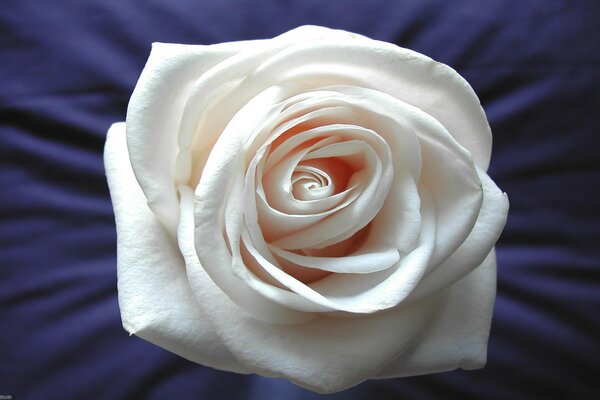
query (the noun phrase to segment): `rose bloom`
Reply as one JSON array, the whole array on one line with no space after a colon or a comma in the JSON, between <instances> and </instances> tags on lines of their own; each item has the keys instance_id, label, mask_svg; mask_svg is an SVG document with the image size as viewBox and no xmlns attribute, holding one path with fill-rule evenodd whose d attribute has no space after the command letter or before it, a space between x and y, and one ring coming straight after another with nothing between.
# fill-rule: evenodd
<instances>
[{"instance_id":1,"label":"rose bloom","mask_svg":"<svg viewBox=\"0 0 600 400\"><path fill-rule=\"evenodd\" d=\"M109 129L105 151L106 170L115 212L118 237L118 294L124 329L195 362L222 370L285 378L301 386L323 393L339 391L369 379L408 376L461 368L472 369L484 366L496 285L495 244L505 223L509 201L486 174L491 152L491 132L484 113L471 87L451 68L413 51L343 31L306 25L272 39L219 44L210 46L155 43L129 103L126 122L115 124Z\"/></svg>"}]
</instances>

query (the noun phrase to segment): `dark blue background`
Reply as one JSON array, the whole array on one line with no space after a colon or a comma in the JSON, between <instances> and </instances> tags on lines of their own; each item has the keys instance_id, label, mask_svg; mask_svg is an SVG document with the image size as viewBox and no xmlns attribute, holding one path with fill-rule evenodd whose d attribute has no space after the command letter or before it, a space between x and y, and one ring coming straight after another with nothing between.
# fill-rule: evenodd
<instances>
[{"instance_id":1,"label":"dark blue background","mask_svg":"<svg viewBox=\"0 0 600 400\"><path fill-rule=\"evenodd\" d=\"M390 398L583 399L598 396L600 296L599 290L600 194L600 3L592 0L466 1L83 1L1 1L0 14L0 394L13 394L18 399L206 399L229 398L268 399L314 399L322 397L280 380L230 374L195 365L135 337L129 337L121 327L116 293L115 228L102 162L103 139L110 123L125 119L126 104L154 41L208 44L225 41L270 37L306 23L346 29L417 50L454 67L470 82L482 100L495 136L490 176L510 195L511 207L507 227L498 244L499 284L487 368L475 372L458 371L411 378L368 382L329 398L336 399Z\"/></svg>"}]
</instances>

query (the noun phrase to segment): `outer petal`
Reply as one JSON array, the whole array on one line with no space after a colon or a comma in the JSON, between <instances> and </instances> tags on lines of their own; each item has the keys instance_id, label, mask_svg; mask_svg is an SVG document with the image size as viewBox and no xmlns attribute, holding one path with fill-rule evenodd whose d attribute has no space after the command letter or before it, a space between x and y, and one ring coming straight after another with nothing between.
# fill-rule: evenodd
<instances>
[{"instance_id":1,"label":"outer petal","mask_svg":"<svg viewBox=\"0 0 600 400\"><path fill-rule=\"evenodd\" d=\"M244 373L248 372L223 345L195 300L188 283L183 259L175 242L148 207L144 195L134 177L128 155L124 123L117 123L109 129L104 155L106 171L115 213L118 241L118 284L119 304L124 327L127 331L195 362L221 369Z\"/></svg>"},{"instance_id":2,"label":"outer petal","mask_svg":"<svg viewBox=\"0 0 600 400\"><path fill-rule=\"evenodd\" d=\"M127 141L129 145L131 162L136 178L146 197L150 208L173 235L176 231L178 216L178 203L175 182L175 162L178 149L177 145L179 128L185 103L194 84L205 71L255 42L235 42L209 46L154 43L148 60L135 88L129 103L127 113Z\"/></svg>"},{"instance_id":3,"label":"outer petal","mask_svg":"<svg viewBox=\"0 0 600 400\"><path fill-rule=\"evenodd\" d=\"M486 171L489 163L492 142L491 131L484 112L476 95L471 87L458 73L448 66L435 61L424 55L392 44L351 35L344 37L333 37L338 31L331 30L331 40L311 41L300 41L266 60L254 74L253 79L259 81L274 77L282 81L308 82L319 85L351 84L383 91L422 110L435 118L451 133L460 144L470 151L477 165Z\"/></svg>"},{"instance_id":4,"label":"outer petal","mask_svg":"<svg viewBox=\"0 0 600 400\"><path fill-rule=\"evenodd\" d=\"M282 325L265 323L244 312L206 278L203 292L197 292L199 303L219 333L224 343L241 362L254 372L267 376L285 378L303 387L322 393L332 393L348 388L374 376L394 359L401 357L423 338L428 337L427 329L440 306L435 298L395 310L356 318L347 318L332 316L320 316L308 322L295 325Z\"/></svg>"},{"instance_id":5,"label":"outer petal","mask_svg":"<svg viewBox=\"0 0 600 400\"><path fill-rule=\"evenodd\" d=\"M457 368L472 369L482 367L486 359L486 348L495 294L495 256L493 251L481 266L451 287L438 295L388 311L358 318L350 318L322 315L308 322L291 326L265 323L250 316L239 308L204 275L204 290L196 292L199 297L199 303L233 354L253 371L266 376L286 378L303 387L322 393L336 392L355 385L367 379L414 375L444 371Z\"/></svg>"},{"instance_id":6,"label":"outer petal","mask_svg":"<svg viewBox=\"0 0 600 400\"><path fill-rule=\"evenodd\" d=\"M439 307L426 334L419 343L382 370L376 377L387 378L440 372L458 368L469 369L483 368L487 358L487 346L492 314L496 292L496 258L493 248L481 265L450 287L436 296Z\"/></svg>"},{"instance_id":7,"label":"outer petal","mask_svg":"<svg viewBox=\"0 0 600 400\"><path fill-rule=\"evenodd\" d=\"M181 183L186 182L193 177L193 168L199 168L205 162L212 146L233 116L251 99L275 83L273 77L269 77L265 80L247 79L264 60L297 43L318 41L327 38L341 40L351 36L349 32L339 31L313 26L302 26L269 40L248 42L254 44L259 42L260 46L246 46L247 51L243 51L220 63L208 71L195 83L185 104L179 134L179 142L180 151L177 162Z\"/></svg>"},{"instance_id":8,"label":"outer petal","mask_svg":"<svg viewBox=\"0 0 600 400\"><path fill-rule=\"evenodd\" d=\"M473 266L480 265L493 248L499 237L506 222L509 205L508 198L481 169L476 169L482 183L483 197L482 205L475 224L470 234L458 249L427 275L423 279L419 285L411 295L410 299L416 300L438 291L458 280L471 271Z\"/></svg>"}]
</instances>

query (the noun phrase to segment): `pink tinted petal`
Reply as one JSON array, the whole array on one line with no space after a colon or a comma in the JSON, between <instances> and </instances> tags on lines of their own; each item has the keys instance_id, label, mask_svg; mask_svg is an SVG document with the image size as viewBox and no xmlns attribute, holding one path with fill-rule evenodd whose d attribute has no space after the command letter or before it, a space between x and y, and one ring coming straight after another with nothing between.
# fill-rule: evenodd
<instances>
[{"instance_id":1,"label":"pink tinted petal","mask_svg":"<svg viewBox=\"0 0 600 400\"><path fill-rule=\"evenodd\" d=\"M305 209L310 208L318 210L324 209L325 211L309 214L287 214L275 209L267 202L261 180L258 187L255 184L256 176L262 176L262 170L265 148L261 148L252 161L246 173L244 189L244 217L253 238L257 231L269 241L277 238L305 228L318 222L350 204L360 193L359 187L361 182L359 179L350 182L348 189L330 197L313 201L302 202Z\"/></svg>"},{"instance_id":2,"label":"pink tinted petal","mask_svg":"<svg viewBox=\"0 0 600 400\"><path fill-rule=\"evenodd\" d=\"M361 95L370 99L374 105L363 107L370 107L384 118L393 118L401 126L410 126L419 143L419 147L422 158L422 167L418 185L426 185L431 191L437 211L438 227L435 254L430 266L432 269L456 249L466 238L475 224L482 200L481 184L471 154L435 119L421 110L384 93L370 89L343 87L330 87L330 89L351 95ZM396 146L395 160L404 160L397 154L402 154L402 147ZM405 220L413 221L416 215L413 211ZM385 136L389 143L393 143L394 137ZM408 200L408 204L415 204L415 200ZM349 101L355 102L359 101L350 97Z\"/></svg>"},{"instance_id":3,"label":"pink tinted petal","mask_svg":"<svg viewBox=\"0 0 600 400\"><path fill-rule=\"evenodd\" d=\"M319 257L305 256L287 251L281 249L275 246L268 247L273 253L294 263L309 268L315 268L327 271L339 273L357 273L362 274L374 272L386 269L398 262L400 257L397 249L383 249L379 251L364 252L352 253L351 255L343 257Z\"/></svg>"},{"instance_id":4,"label":"pink tinted petal","mask_svg":"<svg viewBox=\"0 0 600 400\"><path fill-rule=\"evenodd\" d=\"M237 304L256 318L275 323L295 323L312 318L312 316L289 309L267 299L235 275L234 271L239 261L239 240L243 222L241 202L244 176L244 157L245 145L255 130L285 94L285 88L274 87L258 95L236 114L219 138L208 159L195 193L194 215L195 223L195 245L203 271L188 270L188 278L197 297L202 289L201 279L204 269L219 288ZM288 296L286 292L275 287L269 286L270 293L274 296ZM237 258L232 257L235 250Z\"/></svg>"},{"instance_id":5,"label":"pink tinted petal","mask_svg":"<svg viewBox=\"0 0 600 400\"><path fill-rule=\"evenodd\" d=\"M393 178L390 149L384 144L377 151L363 141L351 140L329 145L308 154L305 159L335 156L345 160L349 163L355 162L365 169L366 175L366 184L361 193L352 203L327 219L318 224L275 240L272 244L287 250L309 248L313 247L320 248L331 245L348 238L368 224L381 208L388 192Z\"/></svg>"},{"instance_id":6,"label":"pink tinted petal","mask_svg":"<svg viewBox=\"0 0 600 400\"><path fill-rule=\"evenodd\" d=\"M335 86L322 90L308 93L304 95L314 94L318 98L313 100L332 106L337 104L339 109L352 111L341 114L335 126L346 124L358 125L376 132L390 148L393 155L394 178L390 190L382 208L373 220L368 240L396 247L401 251L407 252L413 249L417 244L420 221L420 203L416 183L420 178L421 158L421 149L416 135L409 123L403 116L407 111L398 107L399 101L384 93L359 87ZM368 136L363 135L361 139L369 141ZM303 104L310 104L309 100L304 100Z\"/></svg>"},{"instance_id":7,"label":"pink tinted petal","mask_svg":"<svg viewBox=\"0 0 600 400\"><path fill-rule=\"evenodd\" d=\"M269 170L265 171L262 177L262 184L266 199L265 200L274 208L285 213L293 213L312 214L324 211L319 205L324 202L299 202L292 196L292 176L299 162L312 150L340 140L337 136L333 136L323 138L323 139L311 146L295 154L283 159L277 164Z\"/></svg>"},{"instance_id":8,"label":"pink tinted petal","mask_svg":"<svg viewBox=\"0 0 600 400\"><path fill-rule=\"evenodd\" d=\"M362 304L364 308L368 305L372 311L387 309L396 306L409 296L418 284L425 273L435 247L435 242L437 223L435 212L431 206L432 198L429 192L424 189L420 194L425 209L422 215L421 228L419 234L419 239L417 247L405 255L401 255L399 262L388 269L363 275L351 274L333 274L309 285L315 290L332 301L344 304Z\"/></svg>"},{"instance_id":9,"label":"pink tinted petal","mask_svg":"<svg viewBox=\"0 0 600 400\"><path fill-rule=\"evenodd\" d=\"M241 266L236 266L236 274L257 291L276 302L297 310L310 311L331 311L336 310L357 313L371 313L396 306L410 294L425 272L435 244L435 215L425 213L420 238L420 245L403 258L395 265L383 271L366 274L334 274L308 285L282 271L259 234L252 238L246 230L242 232L243 242L255 263L278 283L293 291L293 295L281 296L269 285L256 279ZM431 199L427 193L423 193L425 205L429 205ZM427 210L434 210L431 206Z\"/></svg>"}]
</instances>

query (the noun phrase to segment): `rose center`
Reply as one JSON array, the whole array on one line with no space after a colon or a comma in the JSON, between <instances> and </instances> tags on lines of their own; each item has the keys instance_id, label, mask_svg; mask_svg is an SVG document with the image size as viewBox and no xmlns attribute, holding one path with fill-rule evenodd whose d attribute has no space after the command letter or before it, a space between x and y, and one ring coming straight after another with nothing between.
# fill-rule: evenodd
<instances>
[{"instance_id":1,"label":"rose center","mask_svg":"<svg viewBox=\"0 0 600 400\"><path fill-rule=\"evenodd\" d=\"M330 176L324 171L316 167L308 165L298 165L295 169L291 177L292 195L298 200L314 200L330 196L334 193L335 186Z\"/></svg>"}]
</instances>

